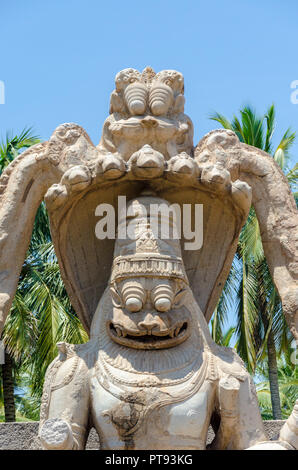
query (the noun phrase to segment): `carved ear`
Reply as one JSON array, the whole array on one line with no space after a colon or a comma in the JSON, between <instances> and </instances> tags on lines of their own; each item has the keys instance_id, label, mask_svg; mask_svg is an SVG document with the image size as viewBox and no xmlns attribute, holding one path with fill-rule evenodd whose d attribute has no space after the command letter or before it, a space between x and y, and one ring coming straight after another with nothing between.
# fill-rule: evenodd
<instances>
[{"instance_id":1,"label":"carved ear","mask_svg":"<svg viewBox=\"0 0 298 470\"><path fill-rule=\"evenodd\" d=\"M180 113L184 112L185 97L181 94L180 94L176 97L174 105L174 112L176 113Z\"/></svg>"},{"instance_id":2,"label":"carved ear","mask_svg":"<svg viewBox=\"0 0 298 470\"><path fill-rule=\"evenodd\" d=\"M122 303L120 295L115 286L115 285L111 286L110 285L110 290L112 301L114 307L120 308L122 307Z\"/></svg>"},{"instance_id":3,"label":"carved ear","mask_svg":"<svg viewBox=\"0 0 298 470\"><path fill-rule=\"evenodd\" d=\"M109 110L110 114L115 113L113 112L123 113L124 111L125 110L123 101L121 96L115 91L113 91L110 98L110 108Z\"/></svg>"},{"instance_id":4,"label":"carved ear","mask_svg":"<svg viewBox=\"0 0 298 470\"><path fill-rule=\"evenodd\" d=\"M173 308L178 308L182 306L184 302L186 293L187 293L187 289L180 289L182 290L178 291L174 298L173 304Z\"/></svg>"}]
</instances>

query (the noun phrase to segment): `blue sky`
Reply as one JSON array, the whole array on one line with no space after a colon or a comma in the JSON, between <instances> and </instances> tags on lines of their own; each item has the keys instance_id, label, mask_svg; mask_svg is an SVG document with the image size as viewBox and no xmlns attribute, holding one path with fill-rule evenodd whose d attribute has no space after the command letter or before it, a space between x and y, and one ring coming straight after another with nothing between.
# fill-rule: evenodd
<instances>
[{"instance_id":1,"label":"blue sky","mask_svg":"<svg viewBox=\"0 0 298 470\"><path fill-rule=\"evenodd\" d=\"M26 125L33 126L42 139L47 139L59 124L65 122L77 122L86 129L94 143L99 142L102 124L108 113L110 94L113 88L115 74L121 69L130 66L141 70L149 64L157 71L167 68L176 69L184 73L186 93L186 113L191 116L195 127L195 143L217 124L208 119L210 113L216 110L230 117L244 104L251 103L261 114L274 101L277 111L276 143L288 125L298 131L298 106L290 103L291 82L298 79L298 26L298 0L204 0L153 0L146 2L131 0L124 1L76 0L14 0L7 2L1 1L1 59L0 78L5 84L5 105L0 105L0 136L12 128L16 133ZM298 140L292 152L294 161L298 161Z\"/></svg>"},{"instance_id":2,"label":"blue sky","mask_svg":"<svg viewBox=\"0 0 298 470\"><path fill-rule=\"evenodd\" d=\"M12 0L8 2L2 0L0 4L1 24L0 79L5 85L5 104L0 106L0 136L12 129L17 133L26 126L32 126L42 139L48 139L55 128L63 122L76 122L84 127L96 145L99 140L103 123L108 114L110 93L113 89L115 73L124 68L131 67L141 70L148 64L157 71L169 68L181 71L185 78L186 112L195 124L195 145L203 135L217 126L208 116L215 110L231 117L244 104L251 104L262 114L273 101L277 111L277 127L274 139L276 144L289 125L298 132L298 106L291 103L291 82L298 79L298 0L188 0L114 1L106 2L98 0ZM292 163L298 161L298 139L292 150Z\"/></svg>"}]
</instances>

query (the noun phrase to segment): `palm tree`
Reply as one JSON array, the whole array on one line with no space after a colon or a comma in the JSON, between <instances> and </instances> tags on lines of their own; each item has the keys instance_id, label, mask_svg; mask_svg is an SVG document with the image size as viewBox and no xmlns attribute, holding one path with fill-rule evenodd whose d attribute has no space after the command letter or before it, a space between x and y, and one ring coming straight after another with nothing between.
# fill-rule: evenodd
<instances>
[{"instance_id":1,"label":"palm tree","mask_svg":"<svg viewBox=\"0 0 298 470\"><path fill-rule=\"evenodd\" d=\"M220 337L216 337L216 324L215 326L216 320L216 312L211 321L211 334L213 339L218 345L226 347L231 347L231 344L232 338L235 332L236 328L232 326L227 329L224 333L222 333Z\"/></svg>"},{"instance_id":2,"label":"palm tree","mask_svg":"<svg viewBox=\"0 0 298 470\"><path fill-rule=\"evenodd\" d=\"M73 343L80 343L88 340L87 334L73 311L61 278L58 264L51 239L48 216L43 202L39 208L36 217L32 236L26 259L23 265L17 290L10 313L6 321L2 337L6 349L7 360L2 367L2 380L4 397L5 421L15 421L15 400L24 415L38 419L39 404L45 372L49 364L57 354L56 343L60 341L65 341ZM1 145L0 164L2 169L19 154L22 149L38 142L37 137L33 135L31 129L25 129L20 136L11 137L7 136L6 141ZM28 392L29 397L14 394L16 384Z\"/></svg>"},{"instance_id":3,"label":"palm tree","mask_svg":"<svg viewBox=\"0 0 298 470\"><path fill-rule=\"evenodd\" d=\"M20 152L20 151L33 145L39 142L38 136L33 135L31 128L25 128L20 134L15 136L7 134L5 140L0 145L0 175L3 170ZM3 398L5 417L5 421L15 421L14 389L14 375L13 371L14 367L14 362L12 356L6 347L5 354L5 361L2 365L2 372ZM4 337L2 334L2 338L4 341Z\"/></svg>"},{"instance_id":4,"label":"palm tree","mask_svg":"<svg viewBox=\"0 0 298 470\"><path fill-rule=\"evenodd\" d=\"M287 419L292 411L298 396L298 368L288 362L284 356L278 360L278 370L279 390L281 401L281 410L283 419ZM256 384L258 398L263 419L272 419L273 416L272 411L272 407L270 397L270 387L268 366L265 361L262 365L258 366L256 371L258 379L257 386Z\"/></svg>"},{"instance_id":5,"label":"palm tree","mask_svg":"<svg viewBox=\"0 0 298 470\"><path fill-rule=\"evenodd\" d=\"M241 232L233 269L238 272L238 279L236 296L237 306L237 325L236 329L237 343L237 350L251 372L255 371L257 362L267 356L272 407L274 420L282 418L278 380L277 354L288 349L291 336L283 316L281 303L277 292L272 281L263 250L258 223L254 209L251 208L247 222ZM247 106L240 110L241 119L236 116L230 121L224 116L218 113L212 114L211 119L220 123L224 128L233 130L239 136L240 141L259 148L272 155L285 173L292 188L296 189L298 178L298 164L292 170L288 170L289 150L295 139L295 134L289 129L284 133L278 146L274 152L272 139L275 128L275 107L271 105L264 116L258 116L252 108ZM217 309L216 315L220 317L226 314L221 312L221 300ZM235 287L228 278L227 282L229 291Z\"/></svg>"},{"instance_id":6,"label":"palm tree","mask_svg":"<svg viewBox=\"0 0 298 470\"><path fill-rule=\"evenodd\" d=\"M32 128L28 127L23 129L19 135L15 135L12 133L7 133L5 140L2 141L0 145L0 174L2 173L3 169L11 163L14 158L27 148L40 142L39 137L33 134Z\"/></svg>"}]
</instances>

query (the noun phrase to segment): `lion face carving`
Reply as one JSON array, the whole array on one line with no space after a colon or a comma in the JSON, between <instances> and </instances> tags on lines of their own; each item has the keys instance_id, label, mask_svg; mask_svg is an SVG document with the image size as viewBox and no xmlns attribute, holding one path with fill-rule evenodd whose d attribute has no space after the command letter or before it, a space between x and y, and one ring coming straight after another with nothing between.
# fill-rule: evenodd
<instances>
[{"instance_id":1,"label":"lion face carving","mask_svg":"<svg viewBox=\"0 0 298 470\"><path fill-rule=\"evenodd\" d=\"M189 117L184 114L184 80L182 74L174 70L164 70L156 73L148 66L142 73L132 68L128 68L121 71L115 76L115 86L110 99L110 115L106 120L103 127L103 133L98 148L102 154L110 153L120 155L127 162L131 155L147 144L152 145L157 151L161 152L166 160L183 152L192 153L193 147L193 126Z\"/></svg>"},{"instance_id":2,"label":"lion face carving","mask_svg":"<svg viewBox=\"0 0 298 470\"><path fill-rule=\"evenodd\" d=\"M110 288L113 301L113 309L107 321L107 330L112 340L122 345L137 349L158 349L169 348L180 344L189 337L191 330L191 316L184 304L187 291L185 284L181 280L138 277L134 277L114 283Z\"/></svg>"}]
</instances>

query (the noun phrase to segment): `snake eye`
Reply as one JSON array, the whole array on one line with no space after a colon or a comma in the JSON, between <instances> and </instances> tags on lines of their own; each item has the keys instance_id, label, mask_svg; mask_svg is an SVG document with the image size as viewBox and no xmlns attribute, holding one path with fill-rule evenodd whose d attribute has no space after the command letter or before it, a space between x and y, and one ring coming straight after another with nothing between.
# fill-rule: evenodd
<instances>
[{"instance_id":1,"label":"snake eye","mask_svg":"<svg viewBox=\"0 0 298 470\"><path fill-rule=\"evenodd\" d=\"M164 312L170 310L171 306L171 301L170 299L165 297L160 297L162 298L157 299L155 303L155 307L157 311Z\"/></svg>"},{"instance_id":2,"label":"snake eye","mask_svg":"<svg viewBox=\"0 0 298 470\"><path fill-rule=\"evenodd\" d=\"M126 299L125 306L129 311L133 312L137 312L141 310L143 305L141 300L135 297L130 297Z\"/></svg>"}]
</instances>

